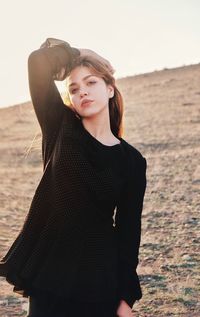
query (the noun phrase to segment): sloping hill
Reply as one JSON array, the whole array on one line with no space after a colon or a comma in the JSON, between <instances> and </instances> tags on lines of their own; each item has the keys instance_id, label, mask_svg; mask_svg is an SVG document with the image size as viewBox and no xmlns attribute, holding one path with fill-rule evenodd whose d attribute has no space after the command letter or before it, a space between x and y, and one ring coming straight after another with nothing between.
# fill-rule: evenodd
<instances>
[{"instance_id":1,"label":"sloping hill","mask_svg":"<svg viewBox=\"0 0 200 317\"><path fill-rule=\"evenodd\" d=\"M200 240L199 236L200 224L200 128L200 64L169 69L118 79L117 84L124 98L125 108L125 139L139 149L146 158L148 163L147 174L148 181L143 212L142 237L138 270L143 291L143 298L134 305L135 316L161 317L174 316L200 316L200 307L197 300L199 285ZM1 191L0 228L0 256L5 253L13 241L19 231L29 207L34 193L42 174L41 147L39 142L40 130L31 102L27 102L16 106L0 109L1 125L0 163ZM12 294L12 286L1 279L1 297L0 308L1 316L13 316L13 311L17 317L22 313L22 303L27 304L27 299ZM9 302L8 306L2 305Z\"/></svg>"}]
</instances>

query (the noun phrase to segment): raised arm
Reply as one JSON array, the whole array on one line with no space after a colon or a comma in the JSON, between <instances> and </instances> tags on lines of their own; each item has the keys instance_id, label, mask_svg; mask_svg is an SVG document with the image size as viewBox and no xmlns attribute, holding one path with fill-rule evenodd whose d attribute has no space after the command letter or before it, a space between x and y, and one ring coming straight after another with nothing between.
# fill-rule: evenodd
<instances>
[{"instance_id":1,"label":"raised arm","mask_svg":"<svg viewBox=\"0 0 200 317\"><path fill-rule=\"evenodd\" d=\"M70 46L68 43L64 42L51 47L46 39L46 41L39 49L32 52L28 58L28 66L29 88L34 109L41 128L43 139L43 147L48 147L51 142L55 140L63 115L64 111L72 111L64 104L58 89L53 80L64 80L66 72L73 59L80 54L79 50Z\"/></svg>"},{"instance_id":2,"label":"raised arm","mask_svg":"<svg viewBox=\"0 0 200 317\"><path fill-rule=\"evenodd\" d=\"M143 202L146 186L146 170L147 164L146 159L142 156L138 156L135 161L134 170L127 187L125 187L118 202L115 220L115 226L117 233L119 256L119 298L126 301L127 304L132 308L134 302L142 297L142 293L138 276L136 270L138 263L138 258L141 235L141 215L143 207Z\"/></svg>"}]
</instances>

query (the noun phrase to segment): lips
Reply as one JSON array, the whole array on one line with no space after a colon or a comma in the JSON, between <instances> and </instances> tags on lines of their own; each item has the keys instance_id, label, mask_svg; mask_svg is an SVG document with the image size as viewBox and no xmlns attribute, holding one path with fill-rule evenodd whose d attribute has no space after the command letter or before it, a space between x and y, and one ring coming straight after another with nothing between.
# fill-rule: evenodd
<instances>
[{"instance_id":1,"label":"lips","mask_svg":"<svg viewBox=\"0 0 200 317\"><path fill-rule=\"evenodd\" d=\"M83 101L82 99L81 105L82 107L85 103L85 105L91 103L89 102L93 102L93 100L89 99L84 99Z\"/></svg>"}]
</instances>

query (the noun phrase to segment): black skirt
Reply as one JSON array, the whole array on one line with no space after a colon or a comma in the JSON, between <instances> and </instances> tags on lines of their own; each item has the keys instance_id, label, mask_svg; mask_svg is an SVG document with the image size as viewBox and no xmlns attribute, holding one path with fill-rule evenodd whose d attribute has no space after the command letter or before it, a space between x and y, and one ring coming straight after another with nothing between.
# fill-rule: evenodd
<instances>
[{"instance_id":1,"label":"black skirt","mask_svg":"<svg viewBox=\"0 0 200 317\"><path fill-rule=\"evenodd\" d=\"M29 296L29 309L27 317L79 317L83 316L92 317L116 317L118 316L116 312L119 305L119 300L106 301L102 302L90 302L78 301L74 299L67 299L63 297L59 297L55 295L47 293L42 294L36 294Z\"/></svg>"}]
</instances>

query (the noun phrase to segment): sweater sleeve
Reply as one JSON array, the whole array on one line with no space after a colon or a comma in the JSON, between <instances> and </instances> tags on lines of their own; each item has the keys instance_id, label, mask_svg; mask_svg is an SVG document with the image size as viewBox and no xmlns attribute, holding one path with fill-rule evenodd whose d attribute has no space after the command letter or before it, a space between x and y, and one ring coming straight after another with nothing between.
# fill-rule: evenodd
<instances>
[{"instance_id":1,"label":"sweater sleeve","mask_svg":"<svg viewBox=\"0 0 200 317\"><path fill-rule=\"evenodd\" d=\"M128 186L124 188L117 205L117 209L115 219L115 225L117 236L119 255L119 298L125 300L131 308L136 300L138 300L142 297L142 293L139 280L136 269L139 262L138 258L141 235L141 217L143 206L143 202L146 186L146 173L147 163L145 158L142 155L136 162L132 176L128 182Z\"/></svg>"},{"instance_id":2,"label":"sweater sleeve","mask_svg":"<svg viewBox=\"0 0 200 317\"><path fill-rule=\"evenodd\" d=\"M79 55L79 50L70 46L66 47L57 45L53 47L43 47L31 53L28 58L28 70L29 88L32 101L35 112L42 131L43 141L42 147L46 146L52 142L57 134L64 112L69 111L73 111L65 105L57 88L54 82L57 78L57 75L63 67L67 72L68 67L71 63L73 58ZM43 147L43 153L45 150Z\"/></svg>"}]
</instances>

